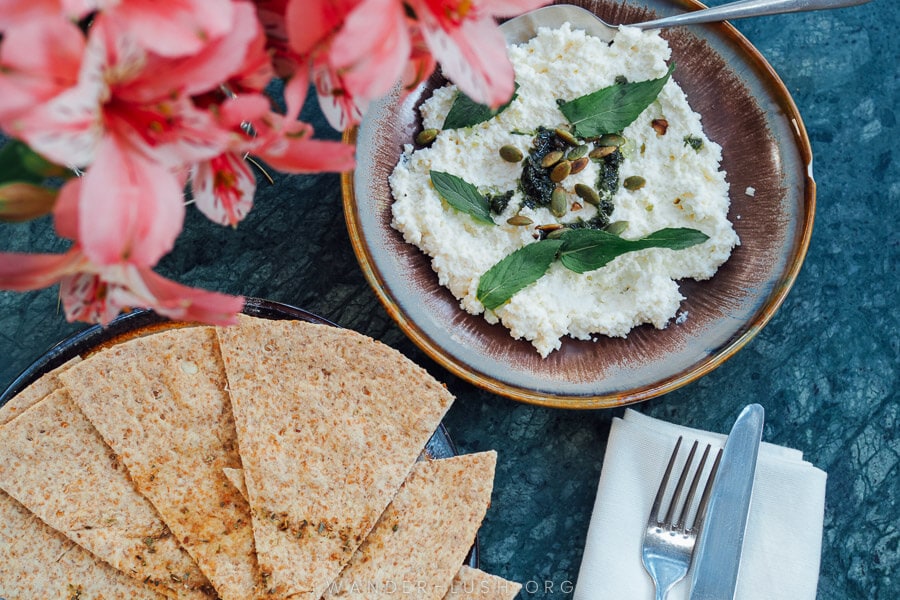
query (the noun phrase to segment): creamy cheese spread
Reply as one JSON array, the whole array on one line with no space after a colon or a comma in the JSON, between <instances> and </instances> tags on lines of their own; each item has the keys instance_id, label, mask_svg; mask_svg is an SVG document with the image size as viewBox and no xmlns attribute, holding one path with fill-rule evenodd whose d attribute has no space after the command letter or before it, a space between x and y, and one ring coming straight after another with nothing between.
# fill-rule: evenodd
<instances>
[{"instance_id":1,"label":"creamy cheese spread","mask_svg":"<svg viewBox=\"0 0 900 600\"><path fill-rule=\"evenodd\" d=\"M620 237L634 240L664 228L694 228L710 237L705 243L681 250L650 248L620 256L601 268L579 275L555 261L545 275L494 310L486 310L476 296L480 277L501 259L536 239L536 226L590 219L599 210L573 193L575 184L596 185L599 168L595 160L560 183L568 193L569 211L557 219L547 207L525 207L519 183L523 164L506 161L497 150L511 144L528 157L537 127L557 128L567 123L556 100L569 101L615 84L618 76L634 82L664 77L671 49L657 33L622 27L611 44L565 25L558 29L541 29L531 41L508 48L519 88L510 106L488 121L470 127L442 130L425 149L407 145L389 181L394 195L392 227L429 256L440 283L450 289L464 310L506 327L514 338L527 338L544 358L560 346L562 336L592 340L598 335L624 337L637 325L648 323L662 329L675 317L678 324L687 316L677 311L683 298L676 282L682 278L709 279L727 259L739 240L728 218L730 188L720 167L721 147L706 137L681 88L670 78L655 101L621 133L626 139L610 221L628 223ZM431 170L454 174L487 194L516 190L505 210L492 216L497 226L486 225L449 206L438 194L429 178ZM458 91L451 85L436 90L421 108L424 129L440 129ZM645 185L629 190L621 184L632 175L644 178ZM511 225L507 220L519 214L533 221L529 226Z\"/></svg>"}]
</instances>

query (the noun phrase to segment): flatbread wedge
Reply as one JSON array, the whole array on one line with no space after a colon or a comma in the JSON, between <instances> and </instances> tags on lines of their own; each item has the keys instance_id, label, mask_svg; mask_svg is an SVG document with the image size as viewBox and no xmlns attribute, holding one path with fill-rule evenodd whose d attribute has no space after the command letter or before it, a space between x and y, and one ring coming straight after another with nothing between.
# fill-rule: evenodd
<instances>
[{"instance_id":1,"label":"flatbread wedge","mask_svg":"<svg viewBox=\"0 0 900 600\"><path fill-rule=\"evenodd\" d=\"M41 376L31 384L22 390L0 407L0 426L10 421L52 392L61 387L57 376L75 363L80 362L81 358L77 356Z\"/></svg>"},{"instance_id":2,"label":"flatbread wedge","mask_svg":"<svg viewBox=\"0 0 900 600\"><path fill-rule=\"evenodd\" d=\"M476 533L489 507L496 462L496 453L491 451L417 463L402 487L345 569L326 591L323 600L345 599L370 600L401 598L421 600L440 600L451 590L451 585L476 537Z\"/></svg>"},{"instance_id":3,"label":"flatbread wedge","mask_svg":"<svg viewBox=\"0 0 900 600\"><path fill-rule=\"evenodd\" d=\"M0 428L0 487L46 523L121 572L175 597L195 600L212 597L212 588L188 554L182 549L153 507L135 488L115 456L64 390L57 390Z\"/></svg>"},{"instance_id":4,"label":"flatbread wedge","mask_svg":"<svg viewBox=\"0 0 900 600\"><path fill-rule=\"evenodd\" d=\"M98 560L77 545L48 526L4 492L0 492L0 597L10 600L63 599L81 598L95 600L166 600L163 596Z\"/></svg>"},{"instance_id":5,"label":"flatbread wedge","mask_svg":"<svg viewBox=\"0 0 900 600\"><path fill-rule=\"evenodd\" d=\"M223 475L222 469L240 467L230 402L214 329L209 327L190 327L168 330L118 344L89 357L59 375L70 396L125 465L137 490L150 500L183 547L189 552L223 600L246 600L257 596L261 580L256 561L249 506Z\"/></svg>"},{"instance_id":6,"label":"flatbread wedge","mask_svg":"<svg viewBox=\"0 0 900 600\"><path fill-rule=\"evenodd\" d=\"M268 321L243 316L237 326L217 329L227 375L252 515L258 557L271 597L318 600L365 538L406 477L419 454L453 400L449 392L420 367L386 345L349 330L297 321Z\"/></svg>"},{"instance_id":7,"label":"flatbread wedge","mask_svg":"<svg viewBox=\"0 0 900 600\"><path fill-rule=\"evenodd\" d=\"M513 600L518 594L522 585L468 566L463 566L456 575L444 600Z\"/></svg>"}]
</instances>

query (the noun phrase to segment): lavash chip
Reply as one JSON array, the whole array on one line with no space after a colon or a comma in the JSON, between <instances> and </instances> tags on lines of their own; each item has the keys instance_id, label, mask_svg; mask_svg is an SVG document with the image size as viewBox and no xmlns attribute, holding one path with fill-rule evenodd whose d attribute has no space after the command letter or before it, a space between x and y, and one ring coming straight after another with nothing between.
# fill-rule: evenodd
<instances>
[{"instance_id":1,"label":"lavash chip","mask_svg":"<svg viewBox=\"0 0 900 600\"><path fill-rule=\"evenodd\" d=\"M80 361L80 357L76 356L70 360L42 375L36 380L16 394L0 407L0 426L4 425L48 395L52 392L61 387L58 377L59 373L63 372L72 365Z\"/></svg>"},{"instance_id":2,"label":"lavash chip","mask_svg":"<svg viewBox=\"0 0 900 600\"><path fill-rule=\"evenodd\" d=\"M441 600L446 594L475 539L477 531L489 507L496 462L496 452L490 451L416 463L410 474L371 532L351 559L347 567L325 592L323 600L347 599L370 600L405 598L420 600Z\"/></svg>"},{"instance_id":3,"label":"lavash chip","mask_svg":"<svg viewBox=\"0 0 900 600\"><path fill-rule=\"evenodd\" d=\"M158 593L100 561L41 521L6 493L0 491L0 597L10 600L62 599L81 598L95 600L164 600L165 596Z\"/></svg>"},{"instance_id":4,"label":"lavash chip","mask_svg":"<svg viewBox=\"0 0 900 600\"><path fill-rule=\"evenodd\" d=\"M116 457L81 412L71 402L65 390L59 389L48 395L0 429L0 487L49 525L116 569L167 594L184 599L209 599L210 585L191 558L180 546L150 503L137 492Z\"/></svg>"},{"instance_id":5,"label":"lavash chip","mask_svg":"<svg viewBox=\"0 0 900 600\"><path fill-rule=\"evenodd\" d=\"M246 600L260 593L261 576L257 567L249 505L225 478L222 468L240 466L230 402L214 328L200 326L168 330L123 342L91 356L59 375L74 401L125 465L136 488L154 505L175 536L199 566L223 600Z\"/></svg>"},{"instance_id":6,"label":"lavash chip","mask_svg":"<svg viewBox=\"0 0 900 600\"><path fill-rule=\"evenodd\" d=\"M252 517L260 568L267 574L267 588L274 596L318 600L358 548L393 497L454 399L447 390L417 365L392 348L350 330L298 321L270 321L242 316L237 326L217 329L228 381Z\"/></svg>"}]
</instances>

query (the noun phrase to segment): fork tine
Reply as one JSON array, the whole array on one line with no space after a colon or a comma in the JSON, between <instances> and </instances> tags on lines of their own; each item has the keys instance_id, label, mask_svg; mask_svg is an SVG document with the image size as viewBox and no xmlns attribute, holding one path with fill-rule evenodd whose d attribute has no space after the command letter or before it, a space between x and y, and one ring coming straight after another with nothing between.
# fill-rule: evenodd
<instances>
[{"instance_id":1,"label":"fork tine","mask_svg":"<svg viewBox=\"0 0 900 600\"><path fill-rule=\"evenodd\" d=\"M686 497L681 506L680 513L677 520L674 525L677 530L686 531L685 526L687 516L697 490L709 453L711 449L711 445L707 444L702 455L700 462L695 471ZM695 516L694 522L698 521Z\"/></svg>"},{"instance_id":2,"label":"fork tine","mask_svg":"<svg viewBox=\"0 0 900 600\"><path fill-rule=\"evenodd\" d=\"M693 461L696 450L699 442L695 440L691 448L682 470L674 491L666 514L665 523L671 526L673 521L674 512L676 508Z\"/></svg>"},{"instance_id":3,"label":"fork tine","mask_svg":"<svg viewBox=\"0 0 900 600\"><path fill-rule=\"evenodd\" d=\"M682 436L679 436L664 473L651 509L650 515L650 519L659 522L659 512L661 503L664 496L673 467L679 451L682 440Z\"/></svg>"},{"instance_id":4,"label":"fork tine","mask_svg":"<svg viewBox=\"0 0 900 600\"><path fill-rule=\"evenodd\" d=\"M720 463L723 450L720 448L717 453L703 492L694 521L692 525L692 529L699 530L703 523L709 499L711 494L712 488Z\"/></svg>"}]
</instances>

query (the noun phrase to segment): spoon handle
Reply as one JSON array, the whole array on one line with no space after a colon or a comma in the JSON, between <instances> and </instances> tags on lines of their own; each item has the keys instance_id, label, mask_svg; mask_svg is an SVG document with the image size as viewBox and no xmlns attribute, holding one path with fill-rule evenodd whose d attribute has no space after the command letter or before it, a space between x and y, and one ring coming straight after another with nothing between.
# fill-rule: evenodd
<instances>
[{"instance_id":1,"label":"spoon handle","mask_svg":"<svg viewBox=\"0 0 900 600\"><path fill-rule=\"evenodd\" d=\"M642 29L650 29L707 22L784 13L838 8L864 4L870 0L741 0L714 7L631 25Z\"/></svg>"}]
</instances>

